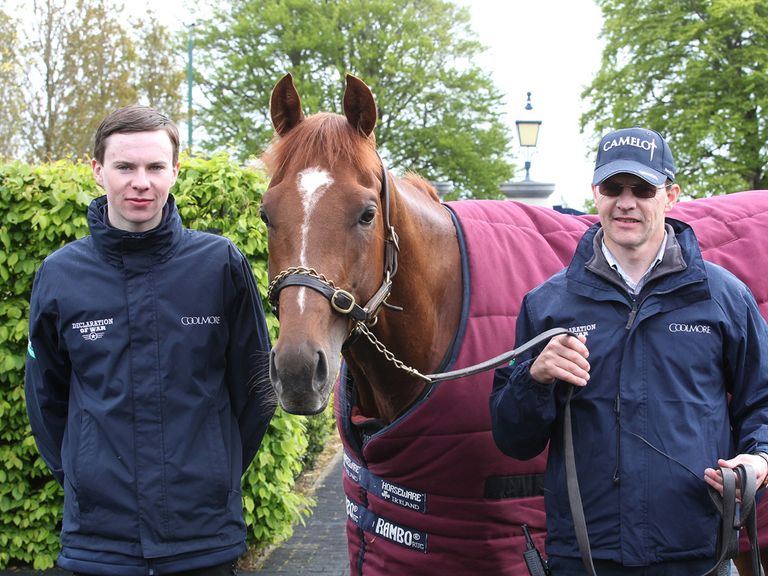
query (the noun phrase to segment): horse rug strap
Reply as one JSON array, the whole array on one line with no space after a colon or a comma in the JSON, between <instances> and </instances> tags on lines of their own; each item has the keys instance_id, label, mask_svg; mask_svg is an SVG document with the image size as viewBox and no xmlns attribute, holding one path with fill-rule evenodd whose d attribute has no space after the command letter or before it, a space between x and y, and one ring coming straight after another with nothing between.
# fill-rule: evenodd
<instances>
[{"instance_id":1,"label":"horse rug strap","mask_svg":"<svg viewBox=\"0 0 768 576\"><path fill-rule=\"evenodd\" d=\"M383 500L406 509L422 513L427 513L427 493L390 482L373 473L369 469L351 459L346 450L344 450L343 463L347 476L367 492L371 492Z\"/></svg>"},{"instance_id":2,"label":"horse rug strap","mask_svg":"<svg viewBox=\"0 0 768 576\"><path fill-rule=\"evenodd\" d=\"M755 505L756 483L754 471L751 466L742 464L733 469L721 467L724 487L722 496L709 486L709 495L721 514L720 529L717 543L716 564L702 576L717 576L727 573L728 560L737 556L739 529L746 527L751 546L751 552L753 575L765 576L760 564ZM564 441L566 478L569 502L573 519L577 542L586 571L589 576L596 576L589 543L584 512L578 484L573 443L573 433L571 413L571 402L574 386L569 386L564 413ZM741 505L737 518L737 477L741 492Z\"/></svg>"},{"instance_id":3,"label":"horse rug strap","mask_svg":"<svg viewBox=\"0 0 768 576\"><path fill-rule=\"evenodd\" d=\"M361 503L353 500L347 494L346 499L347 517L362 530L374 536L383 538L395 544L423 553L428 553L428 536L427 532L398 523L377 514ZM343 459L344 469L348 478L366 491L372 493L381 499L400 507L425 514L427 510L427 494L421 491L408 488L383 479L349 457L345 449Z\"/></svg>"}]
</instances>

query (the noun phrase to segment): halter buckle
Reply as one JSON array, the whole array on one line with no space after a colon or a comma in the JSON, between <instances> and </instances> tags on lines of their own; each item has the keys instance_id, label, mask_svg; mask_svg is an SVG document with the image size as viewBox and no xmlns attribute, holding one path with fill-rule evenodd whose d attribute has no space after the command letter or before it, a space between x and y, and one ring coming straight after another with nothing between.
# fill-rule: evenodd
<instances>
[{"instance_id":1,"label":"halter buckle","mask_svg":"<svg viewBox=\"0 0 768 576\"><path fill-rule=\"evenodd\" d=\"M354 308L356 304L354 296L346 290L336 288L330 299L330 303L334 310L342 314L349 314ZM341 302L340 302L336 299L341 299ZM343 302L346 301L346 304Z\"/></svg>"}]
</instances>

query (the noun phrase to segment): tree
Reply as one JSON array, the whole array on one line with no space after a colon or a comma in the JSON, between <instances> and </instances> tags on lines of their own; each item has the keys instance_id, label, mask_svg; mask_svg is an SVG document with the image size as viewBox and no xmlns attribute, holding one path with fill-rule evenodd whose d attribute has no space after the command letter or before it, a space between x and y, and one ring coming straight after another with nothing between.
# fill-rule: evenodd
<instances>
[{"instance_id":1,"label":"tree","mask_svg":"<svg viewBox=\"0 0 768 576\"><path fill-rule=\"evenodd\" d=\"M180 55L174 53L173 37L151 15L144 21L133 18L124 19L122 6L110 0L34 0L22 19L14 23L23 33L14 45L13 61L22 61L26 72L20 87L20 112L12 118L0 113L0 140L6 141L12 133L23 142L14 148L14 155L22 155L33 162L66 158L77 159L90 154L93 135L102 119L110 112L118 107L137 102L153 105L172 115L178 114L182 100L181 87L184 77L184 65ZM5 40L13 36L0 23L0 45L9 45Z\"/></svg>"},{"instance_id":2,"label":"tree","mask_svg":"<svg viewBox=\"0 0 768 576\"><path fill-rule=\"evenodd\" d=\"M182 36L171 35L166 27L159 23L156 17L150 12L132 25L131 29L139 31L139 35L133 39L136 53L136 61L133 79L141 102L162 111L172 118L179 119L182 112L182 85L186 77L185 66L182 55L184 51L180 49Z\"/></svg>"},{"instance_id":3,"label":"tree","mask_svg":"<svg viewBox=\"0 0 768 576\"><path fill-rule=\"evenodd\" d=\"M601 71L582 95L592 100L591 110L581 118L582 129L591 122L597 135L620 126L642 125L655 129L668 138L677 162L678 176L685 194L695 197L752 189L768 189L768 117L768 68L768 4L762 0L596 0L603 10L605 47Z\"/></svg>"},{"instance_id":4,"label":"tree","mask_svg":"<svg viewBox=\"0 0 768 576\"><path fill-rule=\"evenodd\" d=\"M0 43L0 103L0 126L8 128L2 132L0 139L0 158L12 158L17 154L21 144L21 131L19 126L18 119L23 109L22 68L18 55L19 42L15 23L9 15L0 9L0 38L5 39L5 42Z\"/></svg>"},{"instance_id":5,"label":"tree","mask_svg":"<svg viewBox=\"0 0 768 576\"><path fill-rule=\"evenodd\" d=\"M368 84L375 93L380 114L376 137L383 156L394 169L415 171L434 181L450 181L463 196L498 197L500 184L512 176L512 167L507 159L511 137L500 113L501 97L489 77L472 62L483 47L473 38L467 9L442 0L234 0L198 27L196 59L204 70L195 77L207 100L200 119L208 138L203 144L209 148L230 146L242 157L262 152L273 134L269 118L269 95L279 77L290 71L302 96L305 112L340 111L345 73L355 74Z\"/></svg>"},{"instance_id":6,"label":"tree","mask_svg":"<svg viewBox=\"0 0 768 576\"><path fill-rule=\"evenodd\" d=\"M101 120L114 106L136 101L136 89L130 84L131 64L135 57L132 44L114 13L101 1L78 0L70 7L58 0L45 0L33 4L35 19L43 25L35 28L37 34L32 40L30 48L36 56L36 71L42 75L43 90L36 91L32 88L39 80L35 75L31 76L28 92L32 105L29 109L30 125L36 128L28 132L28 143L34 157L40 159L78 158L87 153L95 131Z\"/></svg>"}]
</instances>

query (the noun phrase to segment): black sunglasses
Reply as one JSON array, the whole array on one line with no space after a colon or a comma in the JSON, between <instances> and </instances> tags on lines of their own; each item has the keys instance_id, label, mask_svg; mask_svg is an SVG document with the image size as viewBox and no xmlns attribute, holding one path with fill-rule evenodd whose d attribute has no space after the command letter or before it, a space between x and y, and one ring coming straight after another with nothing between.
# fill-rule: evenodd
<instances>
[{"instance_id":1,"label":"black sunglasses","mask_svg":"<svg viewBox=\"0 0 768 576\"><path fill-rule=\"evenodd\" d=\"M628 188L636 198L647 199L655 197L658 191L665 187L663 186L656 187L648 183L628 185L614 182L610 182L598 185L598 189L601 194L608 197L616 197L620 196L625 188Z\"/></svg>"}]
</instances>

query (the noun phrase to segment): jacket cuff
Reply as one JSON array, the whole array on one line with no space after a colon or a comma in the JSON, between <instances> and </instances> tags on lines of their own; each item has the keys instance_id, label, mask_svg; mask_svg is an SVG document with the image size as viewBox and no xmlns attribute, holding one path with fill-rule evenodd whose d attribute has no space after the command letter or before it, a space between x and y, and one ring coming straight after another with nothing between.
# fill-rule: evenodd
<instances>
[{"instance_id":1,"label":"jacket cuff","mask_svg":"<svg viewBox=\"0 0 768 576\"><path fill-rule=\"evenodd\" d=\"M765 460L767 465L768 465L768 453L767 453L763 451L759 451L751 453L764 459ZM768 486L768 475L766 475L763 482L758 488L758 489L762 489Z\"/></svg>"},{"instance_id":2,"label":"jacket cuff","mask_svg":"<svg viewBox=\"0 0 768 576\"><path fill-rule=\"evenodd\" d=\"M539 382L532 377L530 373L530 368L536 358L521 363L517 368L520 372L520 383L523 388L531 391L541 400L550 398L557 380L550 384L547 384Z\"/></svg>"}]
</instances>

